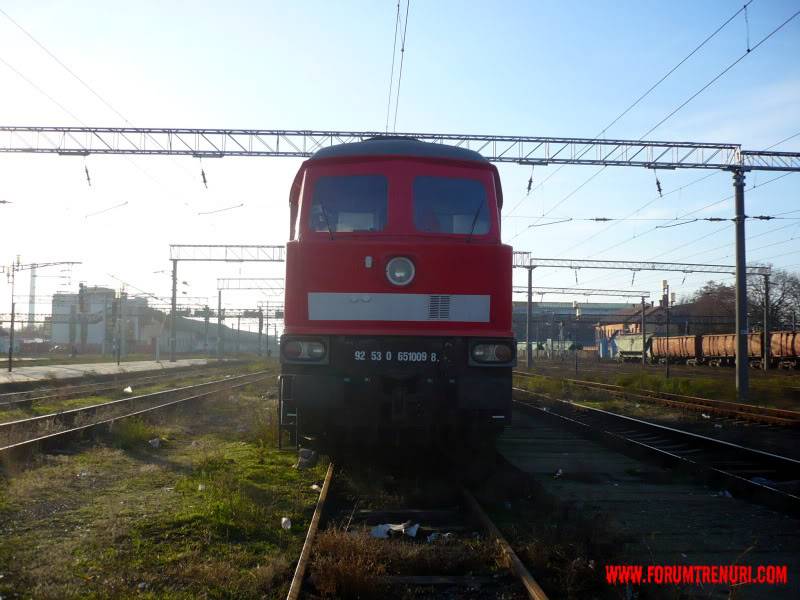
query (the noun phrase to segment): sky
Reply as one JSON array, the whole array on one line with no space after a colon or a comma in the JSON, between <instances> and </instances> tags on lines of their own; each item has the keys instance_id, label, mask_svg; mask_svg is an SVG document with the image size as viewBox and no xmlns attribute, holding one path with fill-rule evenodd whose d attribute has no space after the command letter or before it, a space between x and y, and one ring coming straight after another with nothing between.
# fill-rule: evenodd
<instances>
[{"instance_id":1,"label":"sky","mask_svg":"<svg viewBox=\"0 0 800 600\"><path fill-rule=\"evenodd\" d=\"M3 10L104 99L100 100L0 13L0 125L65 125L290 129L381 130L385 128L397 8L396 0L324 2L83 2L9 0L0 3ZM741 1L501 2L410 0L399 102L390 102L390 131L397 111L395 131L593 137L743 6ZM169 296L169 244L283 244L288 234L288 190L301 161L288 158L230 158L204 160L176 157L0 155L0 230L0 262L81 261L68 272L56 266L40 273L37 295L76 289L78 282ZM539 257L733 263L733 223L701 221L664 229L654 220L548 222L585 218L673 219L684 215L731 218L734 208L730 173L683 170L658 172L664 197L658 195L653 170L607 167L585 184L598 168L499 166L506 201L503 219L503 241ZM800 16L758 47L647 137L662 140L739 143L746 149L763 149L800 131ZM637 139L747 51L800 8L798 0L755 0L740 14L603 135L607 137ZM747 222L748 260L800 272L800 174L748 173L745 210L751 215L784 215L781 220ZM628 271L536 269L533 285L646 290L656 297L665 278L679 297L693 293L709 276L641 272L633 279ZM181 293L216 304L217 277L274 277L283 274L282 264L180 263ZM226 292L226 306L246 308L268 299L261 292ZM27 304L28 280L24 272L17 279L17 302ZM0 287L0 312L9 312L10 288ZM800 151L800 134L773 150ZM216 214L198 214L241 204L245 206ZM522 284L526 275L518 271L514 283ZM392 89L397 90L398 61Z\"/></svg>"}]
</instances>

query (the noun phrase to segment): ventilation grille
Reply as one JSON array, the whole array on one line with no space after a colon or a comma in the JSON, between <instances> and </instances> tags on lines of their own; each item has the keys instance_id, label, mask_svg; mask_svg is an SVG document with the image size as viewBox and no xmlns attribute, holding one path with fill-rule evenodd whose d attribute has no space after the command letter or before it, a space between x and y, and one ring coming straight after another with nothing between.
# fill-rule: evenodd
<instances>
[{"instance_id":1,"label":"ventilation grille","mask_svg":"<svg viewBox=\"0 0 800 600\"><path fill-rule=\"evenodd\" d=\"M450 311L451 295L431 295L429 299L428 320L450 320Z\"/></svg>"}]
</instances>

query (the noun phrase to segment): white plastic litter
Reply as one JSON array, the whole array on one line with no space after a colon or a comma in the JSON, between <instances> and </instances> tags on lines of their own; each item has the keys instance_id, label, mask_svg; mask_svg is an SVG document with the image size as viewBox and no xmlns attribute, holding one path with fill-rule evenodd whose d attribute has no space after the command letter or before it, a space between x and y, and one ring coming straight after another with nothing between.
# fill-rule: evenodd
<instances>
[{"instance_id":1,"label":"white plastic litter","mask_svg":"<svg viewBox=\"0 0 800 600\"><path fill-rule=\"evenodd\" d=\"M148 441L148 442L151 447L156 449L160 447L161 443L161 439L159 438L154 438Z\"/></svg>"},{"instance_id":2,"label":"white plastic litter","mask_svg":"<svg viewBox=\"0 0 800 600\"><path fill-rule=\"evenodd\" d=\"M199 484L197 489L201 492L205 490L206 488L205 484L201 484L203 483Z\"/></svg>"},{"instance_id":3,"label":"white plastic litter","mask_svg":"<svg viewBox=\"0 0 800 600\"><path fill-rule=\"evenodd\" d=\"M705 419L709 419L711 418L710 415L704 414L706 413L701 413L701 417Z\"/></svg>"},{"instance_id":4,"label":"white plastic litter","mask_svg":"<svg viewBox=\"0 0 800 600\"><path fill-rule=\"evenodd\" d=\"M129 394L133 393L132 387L130 386L128 386L123 389L123 391L124 393Z\"/></svg>"},{"instance_id":5,"label":"white plastic litter","mask_svg":"<svg viewBox=\"0 0 800 600\"><path fill-rule=\"evenodd\" d=\"M714 424L714 427L718 429L722 429L723 428L722 424Z\"/></svg>"},{"instance_id":6,"label":"white plastic litter","mask_svg":"<svg viewBox=\"0 0 800 600\"><path fill-rule=\"evenodd\" d=\"M563 470L560 468L554 473L553 478L553 479L557 479L560 478L563 474Z\"/></svg>"},{"instance_id":7,"label":"white plastic litter","mask_svg":"<svg viewBox=\"0 0 800 600\"><path fill-rule=\"evenodd\" d=\"M285 530L289 530L291 527L291 521L290 519L286 517L282 517L281 520L281 527Z\"/></svg>"},{"instance_id":8,"label":"white plastic litter","mask_svg":"<svg viewBox=\"0 0 800 600\"><path fill-rule=\"evenodd\" d=\"M321 488L318 484L315 484L311 485L311 490L319 492L320 490L321 492Z\"/></svg>"},{"instance_id":9,"label":"white plastic litter","mask_svg":"<svg viewBox=\"0 0 800 600\"><path fill-rule=\"evenodd\" d=\"M419 524L414 524L410 521L400 524L381 524L373 527L370 534L372 537L384 539L390 537L390 535L404 535L415 538L419 529Z\"/></svg>"}]
</instances>

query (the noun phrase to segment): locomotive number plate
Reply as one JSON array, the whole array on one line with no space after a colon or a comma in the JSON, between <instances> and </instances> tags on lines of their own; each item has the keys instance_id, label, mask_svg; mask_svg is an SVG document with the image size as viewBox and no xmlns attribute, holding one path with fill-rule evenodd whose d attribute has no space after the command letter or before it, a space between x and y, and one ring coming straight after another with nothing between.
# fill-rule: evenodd
<instances>
[{"instance_id":1,"label":"locomotive number plate","mask_svg":"<svg viewBox=\"0 0 800 600\"><path fill-rule=\"evenodd\" d=\"M439 355L437 352L417 351L378 351L354 350L354 360L362 362L382 362L405 363L435 363L439 361Z\"/></svg>"}]
</instances>

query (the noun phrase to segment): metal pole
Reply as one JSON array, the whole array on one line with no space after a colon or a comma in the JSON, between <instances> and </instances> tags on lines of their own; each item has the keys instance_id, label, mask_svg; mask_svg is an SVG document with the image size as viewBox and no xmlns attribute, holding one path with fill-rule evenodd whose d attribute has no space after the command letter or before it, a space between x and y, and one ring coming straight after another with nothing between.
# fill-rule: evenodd
<instances>
[{"instance_id":1,"label":"metal pole","mask_svg":"<svg viewBox=\"0 0 800 600\"><path fill-rule=\"evenodd\" d=\"M526 321L526 369L532 369L532 348L531 331L532 309L532 274L533 268L529 266L527 272L527 298Z\"/></svg>"},{"instance_id":2,"label":"metal pole","mask_svg":"<svg viewBox=\"0 0 800 600\"><path fill-rule=\"evenodd\" d=\"M11 288L11 315L9 337L8 362L7 368L8 372L12 372L13 350L14 332L15 310L14 294L15 292L15 270L16 266L12 263L10 268ZM19 264L19 256L17 261Z\"/></svg>"},{"instance_id":3,"label":"metal pole","mask_svg":"<svg viewBox=\"0 0 800 600\"><path fill-rule=\"evenodd\" d=\"M666 310L666 357L665 362L666 378L669 379L670 375L669 339L670 335L669 326L670 325L669 320L670 309L668 295L667 293Z\"/></svg>"},{"instance_id":4,"label":"metal pole","mask_svg":"<svg viewBox=\"0 0 800 600\"><path fill-rule=\"evenodd\" d=\"M118 366L120 365L121 359L122 331L122 298L123 294L120 292L117 304L116 331L117 340L116 343L116 361Z\"/></svg>"},{"instance_id":5,"label":"metal pole","mask_svg":"<svg viewBox=\"0 0 800 600\"><path fill-rule=\"evenodd\" d=\"M223 337L222 314L222 295L221 290L218 290L218 299L217 322L218 325L217 330L217 359L220 360L222 359L223 346Z\"/></svg>"},{"instance_id":6,"label":"metal pole","mask_svg":"<svg viewBox=\"0 0 800 600\"><path fill-rule=\"evenodd\" d=\"M769 275L764 275L764 296L763 319L763 369L765 372L769 370L770 350L769 319L769 300L770 296L769 289Z\"/></svg>"},{"instance_id":7,"label":"metal pole","mask_svg":"<svg viewBox=\"0 0 800 600\"><path fill-rule=\"evenodd\" d=\"M8 364L8 372L12 371L13 352L14 338L15 316L15 304L12 297L11 310L10 328L9 335ZM13 284L12 286L12 296L13 298Z\"/></svg>"},{"instance_id":8,"label":"metal pole","mask_svg":"<svg viewBox=\"0 0 800 600\"><path fill-rule=\"evenodd\" d=\"M739 402L747 402L749 394L749 384L747 335L748 331L747 312L746 252L745 247L745 220L744 189L745 175L742 168L736 168L733 172L733 177L735 193L735 238L736 262L735 275L736 279L735 292L736 356L736 385Z\"/></svg>"},{"instance_id":9,"label":"metal pole","mask_svg":"<svg viewBox=\"0 0 800 600\"><path fill-rule=\"evenodd\" d=\"M642 347L642 368L646 368L646 354L645 350L646 344L645 314L646 307L644 295L641 298L641 308L642 312L641 321Z\"/></svg>"},{"instance_id":10,"label":"metal pole","mask_svg":"<svg viewBox=\"0 0 800 600\"><path fill-rule=\"evenodd\" d=\"M573 329L573 349L575 356L575 372L576 378L578 375L578 355L577 332L577 322L576 322Z\"/></svg>"},{"instance_id":11,"label":"metal pole","mask_svg":"<svg viewBox=\"0 0 800 600\"><path fill-rule=\"evenodd\" d=\"M177 299L177 269L178 259L172 259L172 285L171 308L170 331L170 362L176 362L176 351L177 323L176 307Z\"/></svg>"},{"instance_id":12,"label":"metal pole","mask_svg":"<svg viewBox=\"0 0 800 600\"><path fill-rule=\"evenodd\" d=\"M235 341L235 351L238 356L240 349L240 342L241 320L241 314L237 318L237 331Z\"/></svg>"},{"instance_id":13,"label":"metal pole","mask_svg":"<svg viewBox=\"0 0 800 600\"><path fill-rule=\"evenodd\" d=\"M120 320L121 324L120 347L120 356L127 356L127 323L125 317L125 307L127 298L127 294L121 295L120 306Z\"/></svg>"},{"instance_id":14,"label":"metal pole","mask_svg":"<svg viewBox=\"0 0 800 600\"><path fill-rule=\"evenodd\" d=\"M208 359L209 353L209 328L210 310L207 304L204 308L204 353Z\"/></svg>"},{"instance_id":15,"label":"metal pole","mask_svg":"<svg viewBox=\"0 0 800 600\"><path fill-rule=\"evenodd\" d=\"M259 357L263 356L263 346L262 342L264 319L264 311L260 307L259 311L258 324L258 353L257 353Z\"/></svg>"},{"instance_id":16,"label":"metal pole","mask_svg":"<svg viewBox=\"0 0 800 600\"><path fill-rule=\"evenodd\" d=\"M37 264L33 264L30 269L29 301L28 310L29 310L28 319L28 329L33 333L35 320L35 310L36 304L35 300L36 288Z\"/></svg>"}]
</instances>

